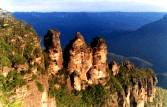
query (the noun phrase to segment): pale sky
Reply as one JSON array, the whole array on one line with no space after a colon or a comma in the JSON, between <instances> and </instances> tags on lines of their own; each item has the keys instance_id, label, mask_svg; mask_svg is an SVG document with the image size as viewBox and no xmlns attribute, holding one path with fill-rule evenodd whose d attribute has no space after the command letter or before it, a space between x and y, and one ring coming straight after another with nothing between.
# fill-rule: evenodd
<instances>
[{"instance_id":1,"label":"pale sky","mask_svg":"<svg viewBox=\"0 0 167 107\"><path fill-rule=\"evenodd\" d=\"M38 12L65 12L90 12L88 11L95 12L99 12L103 11L107 12L112 11L133 12L167 12L167 0L0 0L0 8L13 12L19 11L26 12L33 12L31 11Z\"/></svg>"}]
</instances>

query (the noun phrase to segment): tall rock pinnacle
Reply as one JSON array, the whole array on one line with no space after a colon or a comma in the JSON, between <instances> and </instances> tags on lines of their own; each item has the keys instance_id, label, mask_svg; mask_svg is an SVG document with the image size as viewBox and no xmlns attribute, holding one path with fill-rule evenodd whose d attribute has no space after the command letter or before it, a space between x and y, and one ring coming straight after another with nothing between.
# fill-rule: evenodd
<instances>
[{"instance_id":1,"label":"tall rock pinnacle","mask_svg":"<svg viewBox=\"0 0 167 107\"><path fill-rule=\"evenodd\" d=\"M81 85L83 85L82 81L87 81L87 77L86 75L89 70L92 66L92 51L91 47L86 44L84 39L82 35L78 32L77 32L76 36L72 42L71 40L71 45L67 51L69 51L69 56L68 60L69 59L68 63L67 70L69 73L70 74L75 73L76 75L74 77L74 88L76 87L77 90L81 90ZM76 86L75 86L76 84L80 84Z\"/></svg>"},{"instance_id":2,"label":"tall rock pinnacle","mask_svg":"<svg viewBox=\"0 0 167 107\"><path fill-rule=\"evenodd\" d=\"M60 42L60 32L58 31L52 30L48 30L48 31L44 38L44 43L46 50L48 53L48 61L49 59L48 64L48 71L49 71L53 74L55 74L60 70L63 68L63 61L62 50Z\"/></svg>"},{"instance_id":3,"label":"tall rock pinnacle","mask_svg":"<svg viewBox=\"0 0 167 107\"><path fill-rule=\"evenodd\" d=\"M92 45L93 51L93 65L91 71L90 69L90 73L91 81L90 79L89 83L98 84L105 84L106 80L108 76L107 67L108 67L107 64L107 46L105 42L102 38L98 38L94 39L94 40L91 45Z\"/></svg>"}]
</instances>

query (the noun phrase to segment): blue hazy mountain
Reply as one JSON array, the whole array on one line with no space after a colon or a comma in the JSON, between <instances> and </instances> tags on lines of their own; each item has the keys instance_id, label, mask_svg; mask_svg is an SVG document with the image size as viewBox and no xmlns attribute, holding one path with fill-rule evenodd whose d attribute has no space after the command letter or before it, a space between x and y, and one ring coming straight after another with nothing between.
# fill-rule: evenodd
<instances>
[{"instance_id":1,"label":"blue hazy mountain","mask_svg":"<svg viewBox=\"0 0 167 107\"><path fill-rule=\"evenodd\" d=\"M94 13L86 13L88 12L74 13L63 12L57 13L56 12L50 13L34 13L36 12L30 13L25 13L19 12L21 13L13 13L13 15L17 18L25 21L32 25L40 36L43 37L49 28L55 28L61 31L62 36L61 37L62 42L63 46L69 42L73 37L75 33L75 32L80 31L85 37L87 41L90 41L93 37L101 35L110 36L111 32L114 31L127 31L135 30L141 26L148 23L152 22L161 18L165 13L139 13L119 12L114 12Z\"/></svg>"},{"instance_id":2,"label":"blue hazy mountain","mask_svg":"<svg viewBox=\"0 0 167 107\"><path fill-rule=\"evenodd\" d=\"M166 57L167 49L167 16L165 16L159 20L145 25L141 27L135 31L133 31L126 33L122 33L124 32L117 34L119 33L112 34L112 39L107 42L111 43L115 44L110 46L110 47L113 51L125 56L136 56L146 60L152 63L154 68L157 72L167 72L167 55Z\"/></svg>"}]
</instances>

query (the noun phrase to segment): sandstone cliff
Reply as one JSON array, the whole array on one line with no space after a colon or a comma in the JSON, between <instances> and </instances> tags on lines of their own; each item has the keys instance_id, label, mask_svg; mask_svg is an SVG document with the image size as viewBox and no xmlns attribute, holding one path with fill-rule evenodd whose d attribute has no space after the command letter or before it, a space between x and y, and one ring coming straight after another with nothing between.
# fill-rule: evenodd
<instances>
[{"instance_id":1,"label":"sandstone cliff","mask_svg":"<svg viewBox=\"0 0 167 107\"><path fill-rule=\"evenodd\" d=\"M41 107L47 103L42 103L51 100L47 97L43 98L44 94L48 92L48 84L47 75L42 75L45 71L44 62L43 51L40 45L40 41L36 33L31 26L18 20L13 17L8 13L1 11L2 17L0 14L0 107L13 106L17 106L17 107L21 106L28 107L37 107L37 106ZM52 103L48 103L48 105L50 104Z\"/></svg>"}]
</instances>

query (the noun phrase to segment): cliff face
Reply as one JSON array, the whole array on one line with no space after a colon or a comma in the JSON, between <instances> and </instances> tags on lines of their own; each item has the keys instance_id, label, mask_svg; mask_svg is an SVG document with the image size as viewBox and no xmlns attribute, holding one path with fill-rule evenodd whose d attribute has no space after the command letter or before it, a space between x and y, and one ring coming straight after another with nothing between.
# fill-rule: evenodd
<instances>
[{"instance_id":1,"label":"cliff face","mask_svg":"<svg viewBox=\"0 0 167 107\"><path fill-rule=\"evenodd\" d=\"M22 107L20 106L29 107L37 107L37 106L41 107L47 103L43 104L43 100L47 101L52 100L47 97L43 98L42 98L48 90L48 84L47 75L41 75L43 74L45 70L44 63L43 51L40 45L40 41L37 35L30 25L27 24L17 20L8 13L4 13L4 11L2 11L0 17L0 106L3 107L9 106L13 106ZM39 86L41 90L40 92L39 90Z\"/></svg>"},{"instance_id":2,"label":"cliff face","mask_svg":"<svg viewBox=\"0 0 167 107\"><path fill-rule=\"evenodd\" d=\"M115 77L119 79L123 87L122 87L125 93L124 100L124 104L122 104L126 107L131 107L129 106L136 107L145 107L145 104L149 102L153 102L154 96L155 98L156 87L155 87L157 83L157 79L152 71L148 69L144 70L144 69L139 70L135 69L134 65L128 61L126 61L120 65L115 62L112 63L112 68L113 74ZM124 76L124 78L121 77ZM119 105L119 102L118 103Z\"/></svg>"},{"instance_id":3,"label":"cliff face","mask_svg":"<svg viewBox=\"0 0 167 107\"><path fill-rule=\"evenodd\" d=\"M105 42L102 38L95 38L91 44L86 43L81 33L77 32L75 37L69 44L63 52L62 50L60 40L60 31L50 30L48 31L44 38L44 42L45 50L40 47L40 42L36 34L30 26L21 22L10 16L5 17L5 19L0 17L0 21L2 26L0 28L0 99L3 98L4 102L0 101L0 105L5 106L6 101L10 104L18 98L22 106L29 107L52 107L61 105L64 106L79 106L112 107L143 107L149 102L153 102L155 94L156 89L155 88L157 80L155 74L149 69L136 69L134 65L128 61L120 63L114 61L110 64L107 63L107 46ZM6 99L10 99L9 103Z\"/></svg>"}]
</instances>

